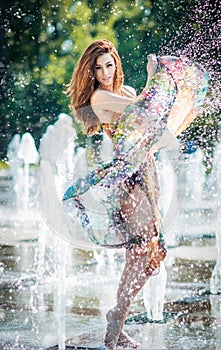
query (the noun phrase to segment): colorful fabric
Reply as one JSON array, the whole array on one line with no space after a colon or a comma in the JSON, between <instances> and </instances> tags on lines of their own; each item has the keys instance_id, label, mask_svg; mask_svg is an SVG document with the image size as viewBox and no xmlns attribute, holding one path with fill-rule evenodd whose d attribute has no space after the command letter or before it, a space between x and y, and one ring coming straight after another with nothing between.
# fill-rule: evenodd
<instances>
[{"instance_id":1,"label":"colorful fabric","mask_svg":"<svg viewBox=\"0 0 221 350\"><path fill-rule=\"evenodd\" d=\"M63 204L74 219L79 220L93 242L99 245L111 247L120 247L127 244L135 239L137 234L136 229L132 231L126 220L122 218L122 203L126 203L129 195L133 195L133 189L130 194L131 183L139 184L141 191L139 195L143 199L143 192L148 199L147 205L150 209L150 220L154 221L159 240L163 247L162 224L158 208L157 181L152 158L152 153L156 146L160 147L160 142L165 133L169 131L175 137L187 127L199 113L207 90L208 82L208 74L199 66L184 58L166 56L158 58L158 70L144 90L138 101L131 104L126 108L114 130L113 138L114 148L114 156L113 161L102 165L91 172L84 178L80 178L64 193ZM86 198L89 193L95 198L100 195L100 200L96 200L96 208L89 208Z\"/></svg>"}]
</instances>

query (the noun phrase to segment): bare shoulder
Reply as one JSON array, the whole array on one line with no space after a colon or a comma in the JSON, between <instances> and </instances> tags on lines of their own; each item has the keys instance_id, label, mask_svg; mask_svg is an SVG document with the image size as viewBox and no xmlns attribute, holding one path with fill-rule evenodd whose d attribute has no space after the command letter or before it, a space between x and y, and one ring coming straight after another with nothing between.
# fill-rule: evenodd
<instances>
[{"instance_id":1,"label":"bare shoulder","mask_svg":"<svg viewBox=\"0 0 221 350\"><path fill-rule=\"evenodd\" d=\"M132 94L127 93L118 94L103 90L99 89L96 89L93 93L91 97L90 102L92 108L94 112L98 117L102 123L110 123L115 118L115 114L121 114L124 110L127 105L130 104L133 97Z\"/></svg>"},{"instance_id":2,"label":"bare shoulder","mask_svg":"<svg viewBox=\"0 0 221 350\"><path fill-rule=\"evenodd\" d=\"M123 94L128 97L132 97L130 98L136 97L137 93L136 95L136 90L132 87L127 85L123 85L122 90Z\"/></svg>"},{"instance_id":3,"label":"bare shoulder","mask_svg":"<svg viewBox=\"0 0 221 350\"><path fill-rule=\"evenodd\" d=\"M106 91L100 89L96 89L91 96L91 103L96 102L98 100L100 101L104 96L105 98L106 93L105 95Z\"/></svg>"}]
</instances>

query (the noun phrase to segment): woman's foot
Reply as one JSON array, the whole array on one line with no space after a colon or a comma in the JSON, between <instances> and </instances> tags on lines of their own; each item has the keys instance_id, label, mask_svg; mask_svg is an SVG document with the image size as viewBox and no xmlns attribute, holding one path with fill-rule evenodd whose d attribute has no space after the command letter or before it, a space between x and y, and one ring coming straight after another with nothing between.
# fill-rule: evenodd
<instances>
[{"instance_id":1,"label":"woman's foot","mask_svg":"<svg viewBox=\"0 0 221 350\"><path fill-rule=\"evenodd\" d=\"M134 340L126 333L122 330L119 336L117 343L118 346L125 347L125 348L129 347L134 348L138 348L140 345L140 343Z\"/></svg>"},{"instance_id":2,"label":"woman's foot","mask_svg":"<svg viewBox=\"0 0 221 350\"><path fill-rule=\"evenodd\" d=\"M123 327L123 323L120 317L117 316L118 312L117 312L113 310L109 310L106 315L107 322L107 326L106 333L104 341L105 345L106 346L108 350L115 350L118 340L119 336L121 333Z\"/></svg>"}]
</instances>

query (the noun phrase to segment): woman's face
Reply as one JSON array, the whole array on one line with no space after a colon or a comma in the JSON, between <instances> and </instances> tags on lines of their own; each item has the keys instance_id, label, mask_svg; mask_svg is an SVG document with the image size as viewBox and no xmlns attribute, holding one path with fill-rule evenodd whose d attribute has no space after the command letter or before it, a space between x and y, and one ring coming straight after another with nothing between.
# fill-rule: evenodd
<instances>
[{"instance_id":1,"label":"woman's face","mask_svg":"<svg viewBox=\"0 0 221 350\"><path fill-rule=\"evenodd\" d=\"M95 65L95 77L99 83L101 88L105 90L112 90L113 86L116 68L115 60L114 59L111 55L110 53L106 53L97 57L97 59Z\"/></svg>"}]
</instances>

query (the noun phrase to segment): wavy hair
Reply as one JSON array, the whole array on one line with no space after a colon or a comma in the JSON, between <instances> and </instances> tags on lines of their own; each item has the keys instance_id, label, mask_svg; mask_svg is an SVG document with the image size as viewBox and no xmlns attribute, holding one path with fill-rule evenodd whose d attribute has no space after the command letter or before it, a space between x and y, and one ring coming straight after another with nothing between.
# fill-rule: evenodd
<instances>
[{"instance_id":1,"label":"wavy hair","mask_svg":"<svg viewBox=\"0 0 221 350\"><path fill-rule=\"evenodd\" d=\"M100 132L101 128L100 121L91 108L90 101L91 96L97 88L99 84L95 77L95 68L97 57L108 52L113 57L116 67L113 90L114 92L118 92L123 85L124 79L121 60L117 51L112 42L105 39L93 41L84 52L76 65L66 92L71 99L70 107L74 112L74 116L75 120L83 125L85 134L92 135Z\"/></svg>"}]
</instances>

